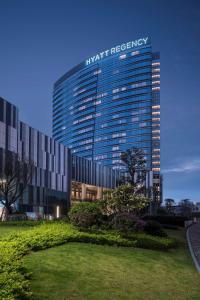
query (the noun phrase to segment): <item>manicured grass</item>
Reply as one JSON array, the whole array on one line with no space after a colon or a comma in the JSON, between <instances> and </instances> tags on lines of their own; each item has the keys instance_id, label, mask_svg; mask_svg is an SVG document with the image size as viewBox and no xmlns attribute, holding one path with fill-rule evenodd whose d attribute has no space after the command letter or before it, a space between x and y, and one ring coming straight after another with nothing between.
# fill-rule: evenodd
<instances>
[{"instance_id":1,"label":"manicured grass","mask_svg":"<svg viewBox=\"0 0 200 300\"><path fill-rule=\"evenodd\" d=\"M196 271L187 249L183 231L167 231L172 235L178 237L180 247L166 252L132 248L116 247L79 243L69 243L46 250L37 252L25 257L25 265L32 274L31 285L35 299L51 299L62 300L66 299L81 300L119 300L152 300L186 300L199 299L200 291L200 276Z\"/></svg>"},{"instance_id":2,"label":"manicured grass","mask_svg":"<svg viewBox=\"0 0 200 300\"><path fill-rule=\"evenodd\" d=\"M12 300L16 299L20 300L30 299L31 294L27 271L23 267L23 257L31 252L54 247L68 243L73 242L87 243L91 244L102 245L118 246L134 248L136 247L148 249L158 249L164 251L166 251L177 246L174 239L168 238L155 237L144 233L135 234L126 237L122 237L119 232L113 231L98 230L85 232L81 231L69 224L64 222L42 222L32 223L28 222L24 223L15 223L16 229L19 226L27 227L25 226L33 227L29 230L24 230L5 235L0 239L0 299L8 300ZM8 226L15 225L12 223L5 224L1 224L1 226Z\"/></svg>"}]
</instances>

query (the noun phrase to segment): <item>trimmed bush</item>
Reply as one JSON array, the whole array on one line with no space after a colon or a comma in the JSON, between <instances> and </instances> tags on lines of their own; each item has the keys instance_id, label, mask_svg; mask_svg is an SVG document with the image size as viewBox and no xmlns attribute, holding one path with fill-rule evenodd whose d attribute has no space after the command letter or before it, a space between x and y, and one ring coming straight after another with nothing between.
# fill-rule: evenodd
<instances>
[{"instance_id":1,"label":"trimmed bush","mask_svg":"<svg viewBox=\"0 0 200 300\"><path fill-rule=\"evenodd\" d=\"M149 249L158 250L167 250L176 246L176 241L172 239L162 237L148 235L144 233L140 233L136 235L135 238L137 240L136 247Z\"/></svg>"},{"instance_id":2,"label":"trimmed bush","mask_svg":"<svg viewBox=\"0 0 200 300\"><path fill-rule=\"evenodd\" d=\"M113 228L118 231L126 233L134 231L143 231L146 222L143 222L145 221L139 219L135 214L131 213L130 213L125 212L114 215L112 222L112 228Z\"/></svg>"},{"instance_id":3,"label":"trimmed bush","mask_svg":"<svg viewBox=\"0 0 200 300\"><path fill-rule=\"evenodd\" d=\"M92 202L81 202L81 203L74 205L71 209L69 213L70 222L75 226L82 228L90 228L91 226L98 225L101 223L102 218L102 214L100 209L98 205L98 203Z\"/></svg>"},{"instance_id":4,"label":"trimmed bush","mask_svg":"<svg viewBox=\"0 0 200 300\"><path fill-rule=\"evenodd\" d=\"M34 227L39 225L46 224L54 222L58 222L57 220L53 221L55 220L50 221L48 220L39 220L41 221L35 220L21 220L19 221L0 221L0 227L3 226L3 227L6 226L14 226L18 227L16 226L24 227L22 226L27 227Z\"/></svg>"},{"instance_id":5,"label":"trimmed bush","mask_svg":"<svg viewBox=\"0 0 200 300\"><path fill-rule=\"evenodd\" d=\"M148 234L155 236L163 237L167 237L167 233L165 232L160 224L161 223L155 222L157 221L149 220L151 221L147 221L144 227L144 231Z\"/></svg>"}]
</instances>

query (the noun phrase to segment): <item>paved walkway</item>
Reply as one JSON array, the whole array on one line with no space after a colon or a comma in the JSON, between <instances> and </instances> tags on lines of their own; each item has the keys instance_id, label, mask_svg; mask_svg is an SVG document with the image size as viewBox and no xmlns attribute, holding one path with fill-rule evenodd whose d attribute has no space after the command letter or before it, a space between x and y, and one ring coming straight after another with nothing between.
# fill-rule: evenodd
<instances>
[{"instance_id":1,"label":"paved walkway","mask_svg":"<svg viewBox=\"0 0 200 300\"><path fill-rule=\"evenodd\" d=\"M192 257L197 270L200 274L200 224L194 224L189 227L187 231L187 239L190 251Z\"/></svg>"}]
</instances>

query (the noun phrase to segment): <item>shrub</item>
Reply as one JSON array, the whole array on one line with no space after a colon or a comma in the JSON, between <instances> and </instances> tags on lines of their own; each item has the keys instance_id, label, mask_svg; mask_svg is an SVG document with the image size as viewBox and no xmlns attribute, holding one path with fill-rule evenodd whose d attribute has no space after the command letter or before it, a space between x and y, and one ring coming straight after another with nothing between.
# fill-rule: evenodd
<instances>
[{"instance_id":1,"label":"shrub","mask_svg":"<svg viewBox=\"0 0 200 300\"><path fill-rule=\"evenodd\" d=\"M75 226L82 228L88 228L92 226L100 224L100 223L102 219L102 214L100 209L98 205L98 203L90 202L81 202L81 203L74 205L71 209L69 213L70 222Z\"/></svg>"},{"instance_id":2,"label":"shrub","mask_svg":"<svg viewBox=\"0 0 200 300\"><path fill-rule=\"evenodd\" d=\"M126 233L126 232L137 231L143 231L144 229L145 223L144 221L139 219L135 214L123 212L124 213L119 213L115 215L114 216L112 222L112 226L115 230L120 231Z\"/></svg>"},{"instance_id":3,"label":"shrub","mask_svg":"<svg viewBox=\"0 0 200 300\"><path fill-rule=\"evenodd\" d=\"M11 227L15 226L18 227L16 226L23 227L34 227L39 225L46 224L58 223L62 221L66 221L65 220L61 220L55 219L57 220L28 220L12 221L0 221L0 227L3 226L3 227L8 226L13 226ZM67 218L66 219L67 221Z\"/></svg>"},{"instance_id":4,"label":"shrub","mask_svg":"<svg viewBox=\"0 0 200 300\"><path fill-rule=\"evenodd\" d=\"M147 221L144 227L144 231L148 234L155 236L166 237L167 235L167 233L165 232L160 224L161 223L155 222L157 221L149 220L151 221Z\"/></svg>"}]
</instances>

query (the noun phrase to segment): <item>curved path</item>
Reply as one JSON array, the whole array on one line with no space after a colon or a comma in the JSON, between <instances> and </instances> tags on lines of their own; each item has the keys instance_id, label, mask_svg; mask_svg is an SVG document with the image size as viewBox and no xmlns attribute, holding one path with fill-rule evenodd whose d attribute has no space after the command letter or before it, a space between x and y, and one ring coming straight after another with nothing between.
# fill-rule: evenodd
<instances>
[{"instance_id":1,"label":"curved path","mask_svg":"<svg viewBox=\"0 0 200 300\"><path fill-rule=\"evenodd\" d=\"M197 270L200 274L200 224L192 224L187 230L187 239L190 251L192 257Z\"/></svg>"}]
</instances>

